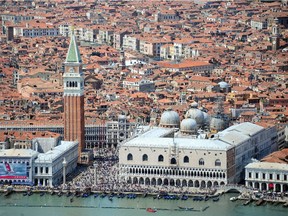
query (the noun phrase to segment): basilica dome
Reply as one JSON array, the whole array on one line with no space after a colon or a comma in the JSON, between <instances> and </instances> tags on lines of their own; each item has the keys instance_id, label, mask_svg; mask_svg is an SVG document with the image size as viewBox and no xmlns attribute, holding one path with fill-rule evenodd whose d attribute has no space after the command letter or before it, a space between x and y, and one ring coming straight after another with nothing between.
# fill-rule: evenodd
<instances>
[{"instance_id":1,"label":"basilica dome","mask_svg":"<svg viewBox=\"0 0 288 216\"><path fill-rule=\"evenodd\" d=\"M225 121L223 119L219 118L213 117L210 122L210 129L213 130L221 131L222 130L225 128Z\"/></svg>"},{"instance_id":2,"label":"basilica dome","mask_svg":"<svg viewBox=\"0 0 288 216\"><path fill-rule=\"evenodd\" d=\"M193 119L187 118L188 119L184 119L181 121L180 130L183 133L187 133L191 134L192 133L196 133L198 128L197 126L197 122Z\"/></svg>"},{"instance_id":3,"label":"basilica dome","mask_svg":"<svg viewBox=\"0 0 288 216\"><path fill-rule=\"evenodd\" d=\"M160 126L163 127L169 127L174 128L172 127L178 128L180 124L180 118L178 113L170 109L165 111L164 111L161 117L160 122Z\"/></svg>"},{"instance_id":4,"label":"basilica dome","mask_svg":"<svg viewBox=\"0 0 288 216\"><path fill-rule=\"evenodd\" d=\"M204 116L202 111L196 108L193 108L189 109L186 113L185 118L189 118L194 119L197 123L198 126L202 126L202 125L204 122Z\"/></svg>"}]
</instances>

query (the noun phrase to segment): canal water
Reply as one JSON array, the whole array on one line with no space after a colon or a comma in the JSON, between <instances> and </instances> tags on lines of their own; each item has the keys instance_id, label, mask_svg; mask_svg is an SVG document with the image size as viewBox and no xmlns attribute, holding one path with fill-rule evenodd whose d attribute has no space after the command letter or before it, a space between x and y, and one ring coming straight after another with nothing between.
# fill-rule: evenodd
<instances>
[{"instance_id":1,"label":"canal water","mask_svg":"<svg viewBox=\"0 0 288 216\"><path fill-rule=\"evenodd\" d=\"M153 214L145 211L149 207L157 209L156 215L163 216L185 216L189 215L202 216L272 216L288 216L288 208L285 208L280 205L276 205L268 204L264 206L256 206L252 203L247 206L242 205L244 201L231 202L228 198L239 195L237 194L223 194L218 202L213 202L212 200L204 201L193 201L191 197L187 201L177 200L172 200L154 199L151 197L131 199L114 197L111 202L107 197L103 198L91 196L87 198L78 198L74 197L71 204L70 199L65 196L59 197L56 195L52 196L48 194L41 196L38 194L34 194L31 196L24 196L20 193L14 193L8 197L0 196L0 216L83 216L96 216L139 216ZM193 211L180 210L178 206L188 208L193 208ZM208 206L210 207L204 211L199 211Z\"/></svg>"}]
</instances>

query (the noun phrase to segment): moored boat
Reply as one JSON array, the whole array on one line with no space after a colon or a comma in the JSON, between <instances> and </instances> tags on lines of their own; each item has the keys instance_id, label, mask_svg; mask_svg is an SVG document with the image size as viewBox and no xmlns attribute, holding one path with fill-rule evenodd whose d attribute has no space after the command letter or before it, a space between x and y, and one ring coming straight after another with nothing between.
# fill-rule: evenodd
<instances>
[{"instance_id":1,"label":"moored boat","mask_svg":"<svg viewBox=\"0 0 288 216\"><path fill-rule=\"evenodd\" d=\"M256 206L259 206L264 203L264 199L260 199L256 202Z\"/></svg>"},{"instance_id":2,"label":"moored boat","mask_svg":"<svg viewBox=\"0 0 288 216\"><path fill-rule=\"evenodd\" d=\"M195 208L191 207L184 207L178 206L179 209L189 211L191 211Z\"/></svg>"},{"instance_id":3,"label":"moored boat","mask_svg":"<svg viewBox=\"0 0 288 216\"><path fill-rule=\"evenodd\" d=\"M147 208L146 211L152 213L154 213L158 211L154 208Z\"/></svg>"},{"instance_id":4,"label":"moored boat","mask_svg":"<svg viewBox=\"0 0 288 216\"><path fill-rule=\"evenodd\" d=\"M214 203L215 202L218 202L219 201L219 197L216 197L212 199Z\"/></svg>"},{"instance_id":5,"label":"moored boat","mask_svg":"<svg viewBox=\"0 0 288 216\"><path fill-rule=\"evenodd\" d=\"M232 197L231 196L230 201L236 201L237 199L237 197Z\"/></svg>"},{"instance_id":6,"label":"moored boat","mask_svg":"<svg viewBox=\"0 0 288 216\"><path fill-rule=\"evenodd\" d=\"M245 206L249 204L250 204L251 200L251 199L247 200L242 204Z\"/></svg>"}]
</instances>

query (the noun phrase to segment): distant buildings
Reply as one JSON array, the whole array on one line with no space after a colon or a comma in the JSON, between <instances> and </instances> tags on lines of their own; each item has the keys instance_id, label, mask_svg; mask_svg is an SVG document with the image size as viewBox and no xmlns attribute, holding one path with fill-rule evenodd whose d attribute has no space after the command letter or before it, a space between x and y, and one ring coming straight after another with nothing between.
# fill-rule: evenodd
<instances>
[{"instance_id":1,"label":"distant buildings","mask_svg":"<svg viewBox=\"0 0 288 216\"><path fill-rule=\"evenodd\" d=\"M5 139L1 142L0 159L0 183L46 186L50 187L62 184L63 170L63 166L62 164L64 157L68 164L66 171L66 175L74 171L77 165L78 151L78 142L59 141L60 136L61 135L49 132L35 132L37 131L29 132L10 131L8 132L1 132L1 136Z\"/></svg>"},{"instance_id":2,"label":"distant buildings","mask_svg":"<svg viewBox=\"0 0 288 216\"><path fill-rule=\"evenodd\" d=\"M245 184L247 187L251 187L257 190L261 191L288 192L288 150L284 148L283 150L275 152L267 156L260 161L256 161L248 164L245 168Z\"/></svg>"}]
</instances>

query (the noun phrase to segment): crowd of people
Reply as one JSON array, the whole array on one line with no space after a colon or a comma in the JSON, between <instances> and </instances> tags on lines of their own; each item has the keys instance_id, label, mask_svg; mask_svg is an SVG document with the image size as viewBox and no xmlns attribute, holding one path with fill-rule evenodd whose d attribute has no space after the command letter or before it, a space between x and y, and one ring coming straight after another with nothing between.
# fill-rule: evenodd
<instances>
[{"instance_id":1,"label":"crowd of people","mask_svg":"<svg viewBox=\"0 0 288 216\"><path fill-rule=\"evenodd\" d=\"M157 193L161 192L182 194L197 193L210 194L215 193L215 189L203 189L189 188L189 192L186 187L178 186L173 187L166 185L150 185L134 184L130 184L124 181L120 181L119 176L118 161L115 157L117 154L116 150L112 151L105 149L100 149L95 156L95 160L93 166L89 166L86 170L82 171L78 176L74 178L66 184L62 185L62 189L83 190L89 188L93 191L98 191L110 193L111 192L132 192L153 193Z\"/></svg>"}]
</instances>

